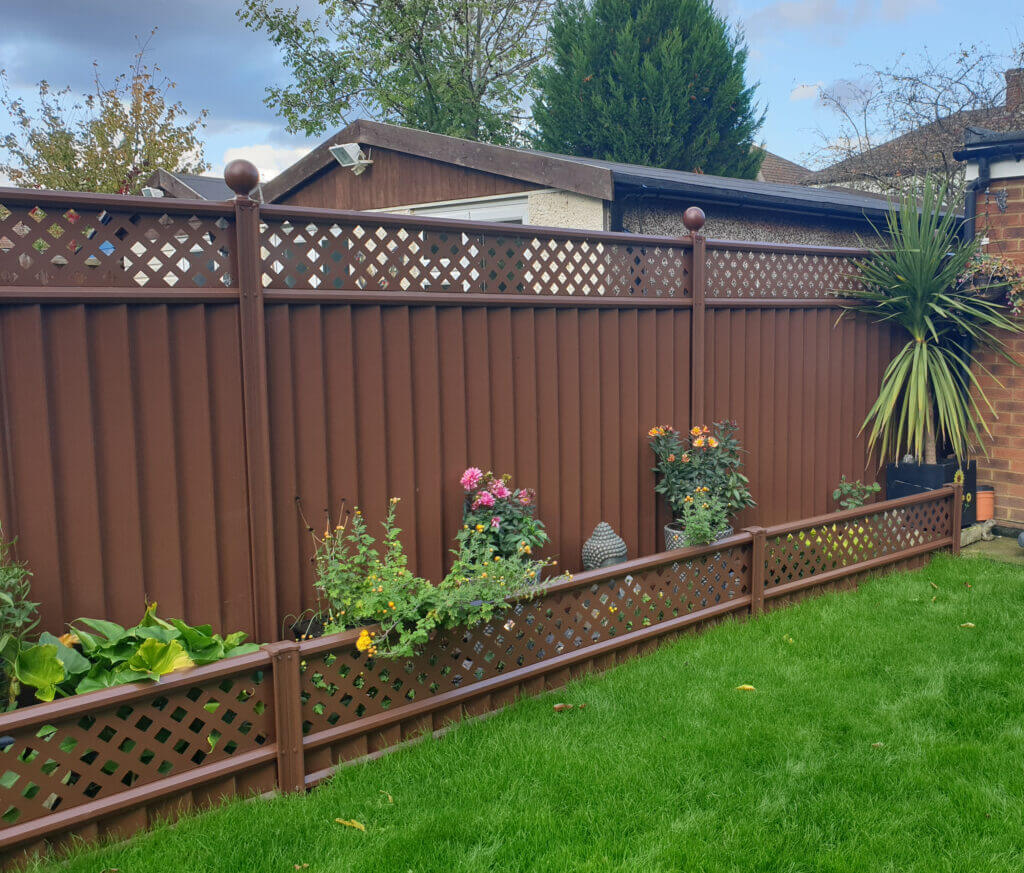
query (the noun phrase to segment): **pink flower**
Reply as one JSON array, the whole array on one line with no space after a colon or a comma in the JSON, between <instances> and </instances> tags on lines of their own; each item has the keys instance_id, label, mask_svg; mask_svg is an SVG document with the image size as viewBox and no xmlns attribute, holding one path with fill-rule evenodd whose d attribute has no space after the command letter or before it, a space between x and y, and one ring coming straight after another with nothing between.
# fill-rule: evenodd
<instances>
[{"instance_id":1,"label":"pink flower","mask_svg":"<svg viewBox=\"0 0 1024 873\"><path fill-rule=\"evenodd\" d=\"M533 502L534 494L531 489L522 489L516 492L516 497L523 506L528 506Z\"/></svg>"},{"instance_id":2,"label":"pink flower","mask_svg":"<svg viewBox=\"0 0 1024 873\"><path fill-rule=\"evenodd\" d=\"M491 522L491 527L496 530L500 528L501 521L499 516L493 516Z\"/></svg>"},{"instance_id":3,"label":"pink flower","mask_svg":"<svg viewBox=\"0 0 1024 873\"><path fill-rule=\"evenodd\" d=\"M463 487L467 492L471 492L479 485L483 478L483 473L479 468L473 467L469 467L463 474L460 481Z\"/></svg>"},{"instance_id":4,"label":"pink flower","mask_svg":"<svg viewBox=\"0 0 1024 873\"><path fill-rule=\"evenodd\" d=\"M495 502L494 496L489 491L481 491L476 497L472 504L472 508L476 509L482 506L487 507L493 507Z\"/></svg>"},{"instance_id":5,"label":"pink flower","mask_svg":"<svg viewBox=\"0 0 1024 873\"><path fill-rule=\"evenodd\" d=\"M501 499L505 499L511 496L511 492L504 483L499 480L491 485L490 490L494 497Z\"/></svg>"}]
</instances>

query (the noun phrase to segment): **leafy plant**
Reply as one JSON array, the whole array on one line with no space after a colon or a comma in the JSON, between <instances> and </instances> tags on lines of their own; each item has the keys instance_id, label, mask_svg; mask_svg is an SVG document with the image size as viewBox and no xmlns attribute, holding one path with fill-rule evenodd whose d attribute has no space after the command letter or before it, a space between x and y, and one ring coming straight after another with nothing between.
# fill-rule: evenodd
<instances>
[{"instance_id":1,"label":"leafy plant","mask_svg":"<svg viewBox=\"0 0 1024 873\"><path fill-rule=\"evenodd\" d=\"M398 498L391 499L379 552L357 509L341 546L331 545L342 527L317 538L318 569L322 567L327 584L321 586L329 604L329 631L337 631L363 626L356 647L374 657L412 657L437 629L473 625L490 620L496 613L509 607L509 597L525 596L538 580L540 570L548 563L532 559L528 545L508 558L497 553L491 534L483 525L464 524L456 539L455 559L451 571L436 585L413 575L408 569L395 517Z\"/></svg>"},{"instance_id":2,"label":"leafy plant","mask_svg":"<svg viewBox=\"0 0 1024 873\"><path fill-rule=\"evenodd\" d=\"M19 642L38 624L37 608L39 604L31 600L31 574L25 563L14 560L13 553L15 541L7 541L0 525L0 640L9 639ZM2 661L0 667L0 700L6 701L6 707L11 709L12 687L16 683L6 661Z\"/></svg>"},{"instance_id":3,"label":"leafy plant","mask_svg":"<svg viewBox=\"0 0 1024 873\"><path fill-rule=\"evenodd\" d=\"M988 253L976 252L967 263L957 280L958 286L968 293L976 295L994 287L1000 296L1010 307L1014 316L1019 316L1024 308L1024 270L1010 258Z\"/></svg>"},{"instance_id":4,"label":"leafy plant","mask_svg":"<svg viewBox=\"0 0 1024 873\"><path fill-rule=\"evenodd\" d=\"M871 499L873 495L879 493L881 489L879 483L864 484L861 480L850 481L843 475L839 484L832 494L833 499L844 509L850 509L862 507Z\"/></svg>"},{"instance_id":5,"label":"leafy plant","mask_svg":"<svg viewBox=\"0 0 1024 873\"><path fill-rule=\"evenodd\" d=\"M536 494L532 489L512 488L510 475L496 476L490 472L485 473L476 467L469 467L459 479L465 492L464 523L486 535L498 555L509 559L524 551L528 555L548 542L548 536L542 522L536 518Z\"/></svg>"},{"instance_id":6,"label":"leafy plant","mask_svg":"<svg viewBox=\"0 0 1024 873\"><path fill-rule=\"evenodd\" d=\"M749 479L742 473L741 444L737 437L738 425L730 421L713 422L712 428L697 424L685 436L669 425L652 427L648 433L649 441L656 458L654 470L659 476L654 490L665 497L674 518L681 519L687 502L686 498L692 496L698 487L707 487L711 495L723 505L728 520L741 510L756 505L749 491Z\"/></svg>"},{"instance_id":7,"label":"leafy plant","mask_svg":"<svg viewBox=\"0 0 1024 873\"><path fill-rule=\"evenodd\" d=\"M958 220L952 211L942 212L946 191L927 179L920 200L908 194L899 206L888 212L885 232L875 228L886 246L860 263L864 288L840 292L859 301L849 309L864 311L902 329L907 339L883 374L880 391L861 428L869 430L869 448L878 449L881 461L898 460L906 450L925 463L936 463L937 439L948 445L959 461L990 432L981 405L995 412L971 368L972 363L985 370L972 351L974 347L987 348L1014 364L1003 336L1021 332L1021 326L1009 319L1004 306L983 299L958 281L977 252L978 241L961 242L958 236Z\"/></svg>"},{"instance_id":8,"label":"leafy plant","mask_svg":"<svg viewBox=\"0 0 1024 873\"><path fill-rule=\"evenodd\" d=\"M684 498L682 513L678 520L683 527L683 540L686 546L695 546L709 544L719 538L728 525L725 506L718 497L711 494L706 486L698 486L695 493Z\"/></svg>"},{"instance_id":9,"label":"leafy plant","mask_svg":"<svg viewBox=\"0 0 1024 873\"><path fill-rule=\"evenodd\" d=\"M140 624L127 629L114 622L82 617L71 624L72 630L59 638L44 631L33 645L8 634L0 639L0 656L12 679L8 702L11 709L21 685L35 689L36 698L43 701L138 681L155 680L168 673L191 666L213 663L222 659L255 651L257 644L245 644L245 632L235 632L224 637L214 633L209 625L191 626L179 619L165 620L157 617L155 603L148 605Z\"/></svg>"}]
</instances>

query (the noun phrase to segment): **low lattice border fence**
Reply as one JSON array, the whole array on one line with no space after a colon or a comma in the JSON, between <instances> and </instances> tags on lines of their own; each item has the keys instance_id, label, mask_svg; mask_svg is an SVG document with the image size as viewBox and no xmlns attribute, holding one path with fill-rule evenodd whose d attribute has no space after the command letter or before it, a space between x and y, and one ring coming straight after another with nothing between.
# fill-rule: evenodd
<instances>
[{"instance_id":1,"label":"low lattice border fence","mask_svg":"<svg viewBox=\"0 0 1024 873\"><path fill-rule=\"evenodd\" d=\"M662 640L729 614L756 614L816 587L851 584L874 570L920 566L935 549L959 549L960 493L958 486L769 528L751 528L710 546L662 553L580 575L547 587L538 598L515 602L491 623L439 633L420 656L406 660L375 660L356 650L354 631L301 643L276 642L255 653L181 673L154 684L126 686L30 707L0 717L1 853L6 864L74 838L121 837L225 796L303 790L326 778L341 763L370 755L465 718L492 712L524 694L534 694L651 650Z\"/></svg>"}]
</instances>

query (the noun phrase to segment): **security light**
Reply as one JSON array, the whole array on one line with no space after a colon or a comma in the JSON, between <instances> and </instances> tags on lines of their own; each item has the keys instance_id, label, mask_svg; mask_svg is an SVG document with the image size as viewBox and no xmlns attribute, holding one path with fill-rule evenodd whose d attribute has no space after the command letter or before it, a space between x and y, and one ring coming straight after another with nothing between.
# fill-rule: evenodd
<instances>
[{"instance_id":1,"label":"security light","mask_svg":"<svg viewBox=\"0 0 1024 873\"><path fill-rule=\"evenodd\" d=\"M360 175L367 167L373 163L362 150L358 143L342 143L329 147L329 152L339 164L352 170L353 174Z\"/></svg>"}]
</instances>

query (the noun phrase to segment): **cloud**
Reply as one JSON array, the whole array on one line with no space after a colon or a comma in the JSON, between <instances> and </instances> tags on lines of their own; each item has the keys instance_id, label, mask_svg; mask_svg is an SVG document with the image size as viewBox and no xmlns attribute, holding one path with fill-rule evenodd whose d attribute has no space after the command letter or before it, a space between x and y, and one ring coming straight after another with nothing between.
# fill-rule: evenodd
<instances>
[{"instance_id":1,"label":"cloud","mask_svg":"<svg viewBox=\"0 0 1024 873\"><path fill-rule=\"evenodd\" d=\"M820 81L812 84L801 84L794 87L790 93L789 98L792 101L801 101L816 98L824 83Z\"/></svg>"},{"instance_id":2,"label":"cloud","mask_svg":"<svg viewBox=\"0 0 1024 873\"><path fill-rule=\"evenodd\" d=\"M784 39L787 33L802 30L835 45L845 44L852 32L882 21L889 23L900 22L918 12L935 7L937 0L840 0L778 0L745 17L743 21L745 32L750 40Z\"/></svg>"},{"instance_id":3,"label":"cloud","mask_svg":"<svg viewBox=\"0 0 1024 873\"><path fill-rule=\"evenodd\" d=\"M304 147L280 147L265 143L231 148L225 150L222 163L214 169L218 173L222 172L223 166L230 161L237 158L243 158L252 162L259 170L261 180L266 182L308 153L311 149Z\"/></svg>"}]
</instances>

